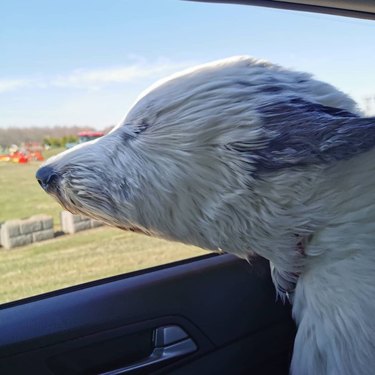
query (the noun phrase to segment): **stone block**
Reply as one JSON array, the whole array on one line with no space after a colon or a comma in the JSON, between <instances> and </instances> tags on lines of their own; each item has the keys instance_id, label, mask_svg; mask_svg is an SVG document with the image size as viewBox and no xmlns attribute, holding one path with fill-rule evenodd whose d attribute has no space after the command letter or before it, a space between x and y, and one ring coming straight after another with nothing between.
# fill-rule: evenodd
<instances>
[{"instance_id":1,"label":"stone block","mask_svg":"<svg viewBox=\"0 0 375 375\"><path fill-rule=\"evenodd\" d=\"M79 215L73 215L74 219L74 222L77 223L83 222L90 221L90 218L88 217L83 216Z\"/></svg>"},{"instance_id":2,"label":"stone block","mask_svg":"<svg viewBox=\"0 0 375 375\"><path fill-rule=\"evenodd\" d=\"M76 223L74 226L74 233L81 231L86 230L91 228L91 224L90 221L81 221L83 222Z\"/></svg>"},{"instance_id":3,"label":"stone block","mask_svg":"<svg viewBox=\"0 0 375 375\"><path fill-rule=\"evenodd\" d=\"M96 220L91 219L90 221L91 227L92 228L94 228L99 227L104 225L104 223Z\"/></svg>"},{"instance_id":4,"label":"stone block","mask_svg":"<svg viewBox=\"0 0 375 375\"><path fill-rule=\"evenodd\" d=\"M31 244L33 240L32 234L27 234L23 235L20 235L16 237L8 237L10 236L3 237L3 234L2 237L2 246L7 249L11 249L15 247L23 246Z\"/></svg>"},{"instance_id":5,"label":"stone block","mask_svg":"<svg viewBox=\"0 0 375 375\"><path fill-rule=\"evenodd\" d=\"M51 239L54 237L54 230L52 229L45 229L47 230L43 230L36 232L35 232L32 234L33 242L37 242L46 240Z\"/></svg>"},{"instance_id":6,"label":"stone block","mask_svg":"<svg viewBox=\"0 0 375 375\"><path fill-rule=\"evenodd\" d=\"M1 227L2 234L1 237L3 237L3 235L10 238L19 236L21 233L20 228L21 220L11 220L4 222Z\"/></svg>"},{"instance_id":7,"label":"stone block","mask_svg":"<svg viewBox=\"0 0 375 375\"><path fill-rule=\"evenodd\" d=\"M40 221L42 225L42 229L44 230L53 228L53 218L50 216L42 214L38 214L40 215L35 215L30 218L32 218Z\"/></svg>"},{"instance_id":8,"label":"stone block","mask_svg":"<svg viewBox=\"0 0 375 375\"><path fill-rule=\"evenodd\" d=\"M42 230L42 223L39 219L31 217L29 219L21 220L20 223L20 230L21 234L28 234Z\"/></svg>"},{"instance_id":9,"label":"stone block","mask_svg":"<svg viewBox=\"0 0 375 375\"><path fill-rule=\"evenodd\" d=\"M92 227L91 224L92 219L79 215L74 215L71 213L67 211L62 211L61 214L61 223L62 231L66 233L72 234L83 230L89 229Z\"/></svg>"},{"instance_id":10,"label":"stone block","mask_svg":"<svg viewBox=\"0 0 375 375\"><path fill-rule=\"evenodd\" d=\"M66 211L62 211L60 214L61 226L63 232L68 233L74 233L74 220L73 216L70 212Z\"/></svg>"}]
</instances>

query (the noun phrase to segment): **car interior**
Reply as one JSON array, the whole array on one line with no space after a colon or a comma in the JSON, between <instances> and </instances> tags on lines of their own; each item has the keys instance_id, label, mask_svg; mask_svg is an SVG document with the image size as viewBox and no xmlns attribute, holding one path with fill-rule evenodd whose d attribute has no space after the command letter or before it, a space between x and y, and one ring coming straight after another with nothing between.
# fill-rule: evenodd
<instances>
[{"instance_id":1,"label":"car interior","mask_svg":"<svg viewBox=\"0 0 375 375\"><path fill-rule=\"evenodd\" d=\"M259 258L251 263L226 254L210 254L195 258L84 284L0 305L0 374L110 374L288 374L296 329L292 316L290 305L277 299L270 275L269 261ZM375 19L375 1L261 1L215 1L205 0L209 3L234 3L252 6L261 6L369 19Z\"/></svg>"}]
</instances>

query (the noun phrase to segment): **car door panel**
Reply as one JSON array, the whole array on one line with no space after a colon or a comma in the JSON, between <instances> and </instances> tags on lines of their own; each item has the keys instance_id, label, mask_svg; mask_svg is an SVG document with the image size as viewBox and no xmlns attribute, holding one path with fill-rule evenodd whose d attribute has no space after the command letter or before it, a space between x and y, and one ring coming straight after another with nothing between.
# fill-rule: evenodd
<instances>
[{"instance_id":1,"label":"car door panel","mask_svg":"<svg viewBox=\"0 0 375 375\"><path fill-rule=\"evenodd\" d=\"M251 266L246 262L228 255L203 257L169 266L117 277L4 306L0 311L0 373L26 373L32 369L33 373L60 374L102 373L128 367L128 373L189 373L203 369L217 373L246 373L251 370L255 373L263 373L269 363L279 364L279 373L286 373L295 330L289 307L275 301L275 293L269 274L269 264L260 258ZM154 361L160 348L155 351L155 331L163 327L180 327L187 335L176 343L191 340L197 349L190 352L139 368L135 365ZM173 341L166 350L173 351Z\"/></svg>"}]
</instances>

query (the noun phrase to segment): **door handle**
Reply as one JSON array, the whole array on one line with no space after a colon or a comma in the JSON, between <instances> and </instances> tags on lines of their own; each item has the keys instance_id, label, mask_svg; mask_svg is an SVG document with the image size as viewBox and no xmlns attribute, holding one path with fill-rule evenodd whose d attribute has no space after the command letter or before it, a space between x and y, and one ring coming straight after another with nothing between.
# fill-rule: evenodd
<instances>
[{"instance_id":1,"label":"door handle","mask_svg":"<svg viewBox=\"0 0 375 375\"><path fill-rule=\"evenodd\" d=\"M160 327L154 330L153 335L154 348L149 356L143 360L136 362L114 370L100 373L100 375L109 375L132 374L130 373L143 370L147 370L147 368L162 364L162 363L185 356L194 352L198 349L195 343L181 327L173 325L174 326L168 326Z\"/></svg>"}]
</instances>

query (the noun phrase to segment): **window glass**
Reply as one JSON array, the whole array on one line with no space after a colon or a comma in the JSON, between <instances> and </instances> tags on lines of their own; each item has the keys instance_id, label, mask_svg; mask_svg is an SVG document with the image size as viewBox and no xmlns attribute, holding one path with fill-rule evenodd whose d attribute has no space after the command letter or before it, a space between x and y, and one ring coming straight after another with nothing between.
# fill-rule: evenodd
<instances>
[{"instance_id":1,"label":"window glass","mask_svg":"<svg viewBox=\"0 0 375 375\"><path fill-rule=\"evenodd\" d=\"M62 216L62 208L40 188L34 177L37 169L45 159L77 144L102 136L122 119L142 90L157 80L187 67L235 55L250 55L294 69L312 73L317 78L330 83L352 96L367 115L375 115L375 75L373 67L375 52L373 45L374 23L370 21L249 6L198 3L173 0L165 1L120 1L116 0L81 2L70 0L62 2L13 0L3 2L0 29L0 101L0 222L5 229L1 229L0 266L0 303L10 301L80 283L207 253L200 249L116 229ZM61 219L75 221L77 233L67 235ZM12 242L4 236L11 236Z\"/></svg>"}]
</instances>

